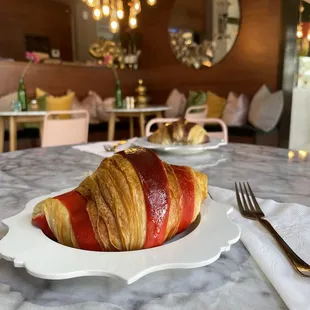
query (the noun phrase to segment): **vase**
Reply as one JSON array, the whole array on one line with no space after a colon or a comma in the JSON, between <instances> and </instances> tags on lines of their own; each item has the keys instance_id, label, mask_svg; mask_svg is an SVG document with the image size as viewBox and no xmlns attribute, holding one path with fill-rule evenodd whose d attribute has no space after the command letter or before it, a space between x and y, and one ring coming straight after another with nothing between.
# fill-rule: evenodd
<instances>
[{"instance_id":1,"label":"vase","mask_svg":"<svg viewBox=\"0 0 310 310\"><path fill-rule=\"evenodd\" d=\"M120 85L120 81L118 80L116 80L115 93L115 108L122 108L122 93Z\"/></svg>"},{"instance_id":2,"label":"vase","mask_svg":"<svg viewBox=\"0 0 310 310\"><path fill-rule=\"evenodd\" d=\"M20 103L22 112L23 111L27 111L28 107L28 98L26 92L24 81L22 77L21 77L19 81L18 92L18 99Z\"/></svg>"}]
</instances>

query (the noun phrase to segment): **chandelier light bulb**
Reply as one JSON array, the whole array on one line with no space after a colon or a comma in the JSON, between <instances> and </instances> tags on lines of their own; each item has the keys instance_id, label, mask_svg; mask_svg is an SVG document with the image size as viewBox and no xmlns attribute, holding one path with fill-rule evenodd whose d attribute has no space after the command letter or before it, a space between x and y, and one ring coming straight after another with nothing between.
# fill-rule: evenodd
<instances>
[{"instance_id":1,"label":"chandelier light bulb","mask_svg":"<svg viewBox=\"0 0 310 310\"><path fill-rule=\"evenodd\" d=\"M105 16L109 16L110 14L110 10L109 6L104 5L102 8L103 15Z\"/></svg>"},{"instance_id":2,"label":"chandelier light bulb","mask_svg":"<svg viewBox=\"0 0 310 310\"><path fill-rule=\"evenodd\" d=\"M133 3L133 7L137 15L138 14L141 12L141 5L140 0L135 0Z\"/></svg>"},{"instance_id":3,"label":"chandelier light bulb","mask_svg":"<svg viewBox=\"0 0 310 310\"><path fill-rule=\"evenodd\" d=\"M109 0L104 0L103 3L102 8L102 12L105 17L109 16L110 14L110 7Z\"/></svg>"},{"instance_id":4,"label":"chandelier light bulb","mask_svg":"<svg viewBox=\"0 0 310 310\"><path fill-rule=\"evenodd\" d=\"M124 13L123 2L122 0L118 0L117 3L117 16L119 20L120 18L120 20L124 18Z\"/></svg>"},{"instance_id":5,"label":"chandelier light bulb","mask_svg":"<svg viewBox=\"0 0 310 310\"><path fill-rule=\"evenodd\" d=\"M116 33L118 32L120 27L119 22L117 18L117 12L114 6L111 11L110 26L110 30L112 33Z\"/></svg>"},{"instance_id":6,"label":"chandelier light bulb","mask_svg":"<svg viewBox=\"0 0 310 310\"><path fill-rule=\"evenodd\" d=\"M129 25L131 29L133 29L137 28L138 24L136 16L130 16L129 19Z\"/></svg>"},{"instance_id":7,"label":"chandelier light bulb","mask_svg":"<svg viewBox=\"0 0 310 310\"><path fill-rule=\"evenodd\" d=\"M124 18L124 11L123 10L118 10L117 13L118 20L119 18L120 20Z\"/></svg>"},{"instance_id":8,"label":"chandelier light bulb","mask_svg":"<svg viewBox=\"0 0 310 310\"><path fill-rule=\"evenodd\" d=\"M300 24L298 24L297 29L296 35L298 39L301 39L303 36L303 32L302 25Z\"/></svg>"},{"instance_id":9,"label":"chandelier light bulb","mask_svg":"<svg viewBox=\"0 0 310 310\"><path fill-rule=\"evenodd\" d=\"M93 18L97 21L99 21L102 17L102 11L101 9L97 7L97 9L96 7L93 11Z\"/></svg>"},{"instance_id":10,"label":"chandelier light bulb","mask_svg":"<svg viewBox=\"0 0 310 310\"><path fill-rule=\"evenodd\" d=\"M147 4L151 6L157 5L156 4L157 1L155 0L147 0Z\"/></svg>"},{"instance_id":11,"label":"chandelier light bulb","mask_svg":"<svg viewBox=\"0 0 310 310\"><path fill-rule=\"evenodd\" d=\"M95 0L86 0L86 4L90 7L93 7L91 8L95 7Z\"/></svg>"},{"instance_id":12,"label":"chandelier light bulb","mask_svg":"<svg viewBox=\"0 0 310 310\"><path fill-rule=\"evenodd\" d=\"M304 6L301 4L299 8L300 13L303 13L304 11Z\"/></svg>"},{"instance_id":13,"label":"chandelier light bulb","mask_svg":"<svg viewBox=\"0 0 310 310\"><path fill-rule=\"evenodd\" d=\"M307 38L309 42L310 40L310 28L308 31Z\"/></svg>"},{"instance_id":14,"label":"chandelier light bulb","mask_svg":"<svg viewBox=\"0 0 310 310\"><path fill-rule=\"evenodd\" d=\"M117 33L119 30L119 24L117 20L114 20L110 22L110 31L113 33Z\"/></svg>"}]
</instances>

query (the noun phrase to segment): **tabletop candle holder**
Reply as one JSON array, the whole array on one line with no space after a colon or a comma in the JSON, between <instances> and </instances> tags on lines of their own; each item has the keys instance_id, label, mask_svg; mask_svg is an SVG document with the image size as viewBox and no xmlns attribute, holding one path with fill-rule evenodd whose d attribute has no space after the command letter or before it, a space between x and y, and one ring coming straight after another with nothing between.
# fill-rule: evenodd
<instances>
[{"instance_id":1,"label":"tabletop candle holder","mask_svg":"<svg viewBox=\"0 0 310 310\"><path fill-rule=\"evenodd\" d=\"M135 91L136 91L137 94L136 99L137 107L142 108L147 106L149 101L149 99L147 95L146 96L147 90L147 89L143 84L143 80L141 79L139 79L138 82L139 85L138 86Z\"/></svg>"}]
</instances>

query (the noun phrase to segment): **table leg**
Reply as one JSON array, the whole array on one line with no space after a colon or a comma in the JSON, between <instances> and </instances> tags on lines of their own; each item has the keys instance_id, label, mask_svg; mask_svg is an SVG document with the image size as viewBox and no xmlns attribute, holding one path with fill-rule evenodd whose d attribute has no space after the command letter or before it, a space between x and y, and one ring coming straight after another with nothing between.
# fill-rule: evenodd
<instances>
[{"instance_id":1,"label":"table leg","mask_svg":"<svg viewBox=\"0 0 310 310\"><path fill-rule=\"evenodd\" d=\"M109 123L108 128L108 141L112 141L114 140L115 130L115 119L116 117L114 112L113 111L110 115Z\"/></svg>"},{"instance_id":2,"label":"table leg","mask_svg":"<svg viewBox=\"0 0 310 310\"><path fill-rule=\"evenodd\" d=\"M161 111L157 111L159 112L156 112L156 118L163 118L162 112ZM157 125L160 129L163 125L163 123L158 123Z\"/></svg>"},{"instance_id":3,"label":"table leg","mask_svg":"<svg viewBox=\"0 0 310 310\"><path fill-rule=\"evenodd\" d=\"M163 112L160 111L156 112L156 118L162 118L163 116L162 117L162 113Z\"/></svg>"},{"instance_id":4,"label":"table leg","mask_svg":"<svg viewBox=\"0 0 310 310\"><path fill-rule=\"evenodd\" d=\"M0 153L2 153L4 148L4 118L2 117L0 117Z\"/></svg>"},{"instance_id":5,"label":"table leg","mask_svg":"<svg viewBox=\"0 0 310 310\"><path fill-rule=\"evenodd\" d=\"M40 144L42 148L42 144L43 134L44 123L42 120L39 124L39 128L40 140Z\"/></svg>"},{"instance_id":6,"label":"table leg","mask_svg":"<svg viewBox=\"0 0 310 310\"><path fill-rule=\"evenodd\" d=\"M132 117L130 117L129 122L129 130L130 138L133 138L134 136L134 118Z\"/></svg>"},{"instance_id":7,"label":"table leg","mask_svg":"<svg viewBox=\"0 0 310 310\"><path fill-rule=\"evenodd\" d=\"M16 151L17 147L16 148L17 142L17 125L15 117L11 116L9 119L9 148L11 152Z\"/></svg>"},{"instance_id":8,"label":"table leg","mask_svg":"<svg viewBox=\"0 0 310 310\"><path fill-rule=\"evenodd\" d=\"M140 131L141 137L144 137L145 135L145 117L144 113L140 113L139 115Z\"/></svg>"}]
</instances>

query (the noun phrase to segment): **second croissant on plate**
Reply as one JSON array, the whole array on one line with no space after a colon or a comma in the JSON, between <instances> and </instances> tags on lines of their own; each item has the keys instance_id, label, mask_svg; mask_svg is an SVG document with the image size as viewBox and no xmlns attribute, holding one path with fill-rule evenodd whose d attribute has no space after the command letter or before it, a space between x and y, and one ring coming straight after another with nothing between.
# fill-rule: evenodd
<instances>
[{"instance_id":1,"label":"second croissant on plate","mask_svg":"<svg viewBox=\"0 0 310 310\"><path fill-rule=\"evenodd\" d=\"M104 251L127 251L160 246L167 240L186 229L196 218L200 211L201 204L207 195L207 176L188 167L174 166L161 161L157 155L149 149L135 148L120 152L110 158L104 159L95 172L84 180L76 189L68 193L42 201L35 208L32 218L33 224L41 228L47 236L64 245L85 250Z\"/></svg>"},{"instance_id":2,"label":"second croissant on plate","mask_svg":"<svg viewBox=\"0 0 310 310\"><path fill-rule=\"evenodd\" d=\"M148 137L148 141L152 143L164 145L178 144L182 145L196 145L206 143L210 141L207 131L203 127L198 124L189 122L185 119L181 119L175 122L169 123L161 127Z\"/></svg>"}]
</instances>

